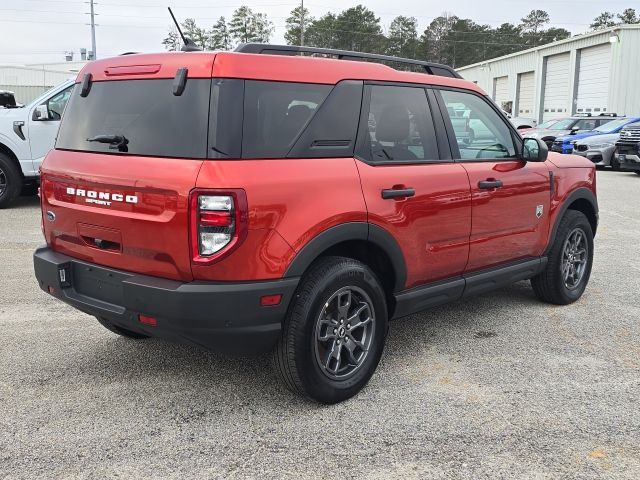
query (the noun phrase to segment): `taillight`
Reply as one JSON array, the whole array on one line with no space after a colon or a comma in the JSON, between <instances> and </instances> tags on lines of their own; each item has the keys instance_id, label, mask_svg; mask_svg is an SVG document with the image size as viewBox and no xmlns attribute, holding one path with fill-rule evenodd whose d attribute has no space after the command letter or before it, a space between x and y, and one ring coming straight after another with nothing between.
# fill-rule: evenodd
<instances>
[{"instance_id":1,"label":"taillight","mask_svg":"<svg viewBox=\"0 0 640 480\"><path fill-rule=\"evenodd\" d=\"M195 190L191 192L190 205L190 229L192 261L198 263L213 263L236 248L245 239L247 232L247 202L244 190L234 189L232 190Z\"/></svg>"}]
</instances>

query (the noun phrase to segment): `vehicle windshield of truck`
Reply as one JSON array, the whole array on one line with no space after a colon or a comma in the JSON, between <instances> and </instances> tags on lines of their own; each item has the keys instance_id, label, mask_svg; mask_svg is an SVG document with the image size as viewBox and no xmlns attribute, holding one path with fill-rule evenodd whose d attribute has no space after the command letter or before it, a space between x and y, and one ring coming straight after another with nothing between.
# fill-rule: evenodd
<instances>
[{"instance_id":1,"label":"vehicle windshield of truck","mask_svg":"<svg viewBox=\"0 0 640 480\"><path fill-rule=\"evenodd\" d=\"M605 134L614 133L614 131L628 123L630 121L627 119L620 119L618 120L614 120L606 123L595 129L597 132Z\"/></svg>"}]
</instances>

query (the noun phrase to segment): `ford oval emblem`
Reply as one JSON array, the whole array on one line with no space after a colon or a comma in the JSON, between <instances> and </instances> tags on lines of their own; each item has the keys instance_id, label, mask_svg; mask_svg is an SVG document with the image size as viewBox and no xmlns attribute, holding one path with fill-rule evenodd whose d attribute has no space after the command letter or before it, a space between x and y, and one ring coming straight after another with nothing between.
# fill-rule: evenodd
<instances>
[{"instance_id":1,"label":"ford oval emblem","mask_svg":"<svg viewBox=\"0 0 640 480\"><path fill-rule=\"evenodd\" d=\"M53 222L56 218L56 217L55 213L51 211L47 211L46 214L47 220Z\"/></svg>"}]
</instances>

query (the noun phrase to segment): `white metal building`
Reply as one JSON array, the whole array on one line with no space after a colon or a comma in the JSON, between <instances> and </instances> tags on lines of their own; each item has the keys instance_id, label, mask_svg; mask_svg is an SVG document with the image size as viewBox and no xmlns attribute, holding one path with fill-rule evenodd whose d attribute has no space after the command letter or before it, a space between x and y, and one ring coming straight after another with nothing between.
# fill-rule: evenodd
<instances>
[{"instance_id":1,"label":"white metal building","mask_svg":"<svg viewBox=\"0 0 640 480\"><path fill-rule=\"evenodd\" d=\"M66 70L61 67L55 69L44 66L22 66L8 65L4 66L0 65L0 90L8 90L14 92L17 103L27 104L39 96L47 90L78 74L70 70Z\"/></svg>"},{"instance_id":2,"label":"white metal building","mask_svg":"<svg viewBox=\"0 0 640 480\"><path fill-rule=\"evenodd\" d=\"M581 113L596 115L606 112L630 115L640 115L640 25L625 25L577 36L564 40L457 69L463 77L478 84L501 106L515 117L533 118L539 121Z\"/></svg>"}]
</instances>

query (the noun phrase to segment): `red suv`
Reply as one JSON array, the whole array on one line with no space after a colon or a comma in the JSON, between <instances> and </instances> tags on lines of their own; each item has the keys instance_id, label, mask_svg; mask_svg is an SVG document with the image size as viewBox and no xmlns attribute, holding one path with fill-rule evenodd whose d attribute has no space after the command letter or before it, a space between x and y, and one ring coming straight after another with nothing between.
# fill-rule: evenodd
<instances>
[{"instance_id":1,"label":"red suv","mask_svg":"<svg viewBox=\"0 0 640 480\"><path fill-rule=\"evenodd\" d=\"M539 299L558 304L570 304L582 295L590 275L598 216L595 167L583 157L548 153L543 141L522 138L486 94L447 66L350 52L253 44L234 52L192 52L132 55L90 62L80 73L62 122L55 149L48 154L41 170L42 225L47 244L34 253L35 274L43 290L86 313L117 334L136 339L159 337L222 351L253 352L273 350L276 369L288 387L322 403L338 402L354 395L368 382L381 357L389 320L529 278ZM450 111L466 121L467 130L454 129ZM387 61L416 71L401 71L379 62Z\"/></svg>"}]
</instances>

